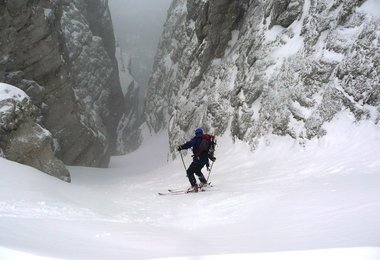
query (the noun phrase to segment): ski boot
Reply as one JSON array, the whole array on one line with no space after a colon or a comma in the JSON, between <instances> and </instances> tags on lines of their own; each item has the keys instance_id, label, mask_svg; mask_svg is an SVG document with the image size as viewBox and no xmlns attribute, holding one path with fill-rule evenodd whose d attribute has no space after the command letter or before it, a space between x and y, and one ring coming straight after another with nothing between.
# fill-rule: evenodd
<instances>
[{"instance_id":1,"label":"ski boot","mask_svg":"<svg viewBox=\"0 0 380 260\"><path fill-rule=\"evenodd\" d=\"M197 185L190 187L187 191L187 193L191 193L196 192L194 193L198 192L198 185Z\"/></svg>"},{"instance_id":2,"label":"ski boot","mask_svg":"<svg viewBox=\"0 0 380 260\"><path fill-rule=\"evenodd\" d=\"M208 183L204 183L202 181L199 185L199 187L200 189L208 187Z\"/></svg>"}]
</instances>

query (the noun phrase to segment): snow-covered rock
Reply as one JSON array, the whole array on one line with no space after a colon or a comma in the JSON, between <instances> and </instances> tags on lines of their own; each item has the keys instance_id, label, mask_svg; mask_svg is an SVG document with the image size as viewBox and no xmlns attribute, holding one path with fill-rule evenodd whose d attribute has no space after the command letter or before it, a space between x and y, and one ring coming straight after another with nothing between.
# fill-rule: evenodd
<instances>
[{"instance_id":1,"label":"snow-covered rock","mask_svg":"<svg viewBox=\"0 0 380 260\"><path fill-rule=\"evenodd\" d=\"M56 158L51 148L52 138L50 132L40 126L36 121L36 117L38 108L33 105L30 98L21 90L8 84L0 83L0 148L5 158L24 164L29 165L49 174L65 181L70 182L70 174L63 162Z\"/></svg>"},{"instance_id":2,"label":"snow-covered rock","mask_svg":"<svg viewBox=\"0 0 380 260\"><path fill-rule=\"evenodd\" d=\"M146 106L147 123L156 131L168 127L172 150L184 133L191 134L196 127L200 126L218 135L229 131L232 136L250 143L254 149L261 140L272 134L283 136L287 135L302 143L306 140L325 135L324 123L330 121L340 111L353 114L356 121L369 119L378 124L380 117L380 54L379 50L380 22L379 17L369 10L380 6L376 1L310 0L233 1L200 0L196 1L174 0L171 6L156 58Z\"/></svg>"},{"instance_id":3,"label":"snow-covered rock","mask_svg":"<svg viewBox=\"0 0 380 260\"><path fill-rule=\"evenodd\" d=\"M55 141L56 155L67 164L74 165L100 166L104 167L108 165L110 154L114 151L116 138L116 127L125 109L123 96L121 91L115 54L115 44L111 20L107 2L99 0L93 1L50 1L44 0L31 3L27 1L0 1L0 81L8 82L21 88L30 96L32 101L41 111L41 124L50 131Z\"/></svg>"}]
</instances>

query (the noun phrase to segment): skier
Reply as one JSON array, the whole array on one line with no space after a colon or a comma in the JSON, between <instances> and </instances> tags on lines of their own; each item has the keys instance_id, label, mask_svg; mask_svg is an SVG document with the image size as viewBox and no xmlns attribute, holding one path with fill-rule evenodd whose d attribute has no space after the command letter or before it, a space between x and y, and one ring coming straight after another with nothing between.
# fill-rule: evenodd
<instances>
[{"instance_id":1,"label":"skier","mask_svg":"<svg viewBox=\"0 0 380 260\"><path fill-rule=\"evenodd\" d=\"M205 165L209 168L209 159L215 162L216 158L209 155L208 151L200 151L200 145L202 141L203 131L200 127L195 130L195 137L189 141L182 145L177 146L177 150L180 151L186 149L192 148L193 154L193 161L190 165L187 170L187 176L190 182L191 186L188 190L188 192L198 192L198 189L207 186L207 181L204 176L201 170ZM200 183L198 187L194 174L198 176Z\"/></svg>"}]
</instances>

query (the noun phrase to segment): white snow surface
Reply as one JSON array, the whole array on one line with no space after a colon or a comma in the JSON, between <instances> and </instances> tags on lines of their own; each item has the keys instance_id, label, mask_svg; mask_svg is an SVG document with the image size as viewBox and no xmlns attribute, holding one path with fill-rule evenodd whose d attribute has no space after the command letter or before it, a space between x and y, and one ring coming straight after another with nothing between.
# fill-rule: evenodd
<instances>
[{"instance_id":1,"label":"white snow surface","mask_svg":"<svg viewBox=\"0 0 380 260\"><path fill-rule=\"evenodd\" d=\"M369 15L376 18L376 19L380 19L380 1L378 0L367 0L357 9L359 10L357 11L366 13Z\"/></svg>"},{"instance_id":2,"label":"white snow surface","mask_svg":"<svg viewBox=\"0 0 380 260\"><path fill-rule=\"evenodd\" d=\"M0 100L13 99L16 101L21 101L24 99L29 99L29 98L26 93L22 90L14 86L4 83L0 82Z\"/></svg>"},{"instance_id":3,"label":"white snow surface","mask_svg":"<svg viewBox=\"0 0 380 260\"><path fill-rule=\"evenodd\" d=\"M72 183L65 183L29 167L0 158L1 177L0 188L0 259L42 259L49 258L72 259L147 259L152 258L175 259L335 259L380 259L380 149L380 127L367 120L356 126L351 119L343 114L325 127L329 134L320 140L309 141L302 147L287 138L273 137L266 140L255 153L251 152L247 144L238 142L233 144L228 136L219 138L215 163L209 180L215 185L204 192L190 194L159 196L157 192L165 192L167 188L185 189L189 186L181 160L167 162L168 140L165 132L152 136L146 131L143 146L129 155L112 158L110 169L71 167ZM187 166L192 158L188 154L184 156Z\"/></svg>"},{"instance_id":4,"label":"white snow surface","mask_svg":"<svg viewBox=\"0 0 380 260\"><path fill-rule=\"evenodd\" d=\"M128 92L128 88L133 81L134 81L134 77L130 74L129 67L128 69L130 58L131 60L131 55L123 50L119 47L116 47L116 51L115 55L117 59L119 71L120 81L122 89L124 95Z\"/></svg>"},{"instance_id":5,"label":"white snow surface","mask_svg":"<svg viewBox=\"0 0 380 260\"><path fill-rule=\"evenodd\" d=\"M0 83L0 102L6 100L12 100L17 103L17 102L21 102L25 99L29 100L30 99L24 91L14 86L4 83ZM13 113L14 105L13 105L8 102L4 102L0 107L0 116L5 113L5 114L9 114Z\"/></svg>"}]
</instances>

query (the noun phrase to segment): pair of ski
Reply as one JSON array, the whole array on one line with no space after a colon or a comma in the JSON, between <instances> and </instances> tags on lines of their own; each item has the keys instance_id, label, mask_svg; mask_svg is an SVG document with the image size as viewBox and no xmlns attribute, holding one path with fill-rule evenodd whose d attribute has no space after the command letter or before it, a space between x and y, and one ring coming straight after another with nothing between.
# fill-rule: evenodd
<instances>
[{"instance_id":1,"label":"pair of ski","mask_svg":"<svg viewBox=\"0 0 380 260\"><path fill-rule=\"evenodd\" d=\"M168 189L168 192L159 192L158 195L177 195L186 194L197 193L193 191L191 191L187 190L189 189L184 190L180 189ZM199 190L198 192L204 192L208 190L204 188L214 187L210 184L212 183L208 183L207 187L203 188L199 188Z\"/></svg>"}]
</instances>

